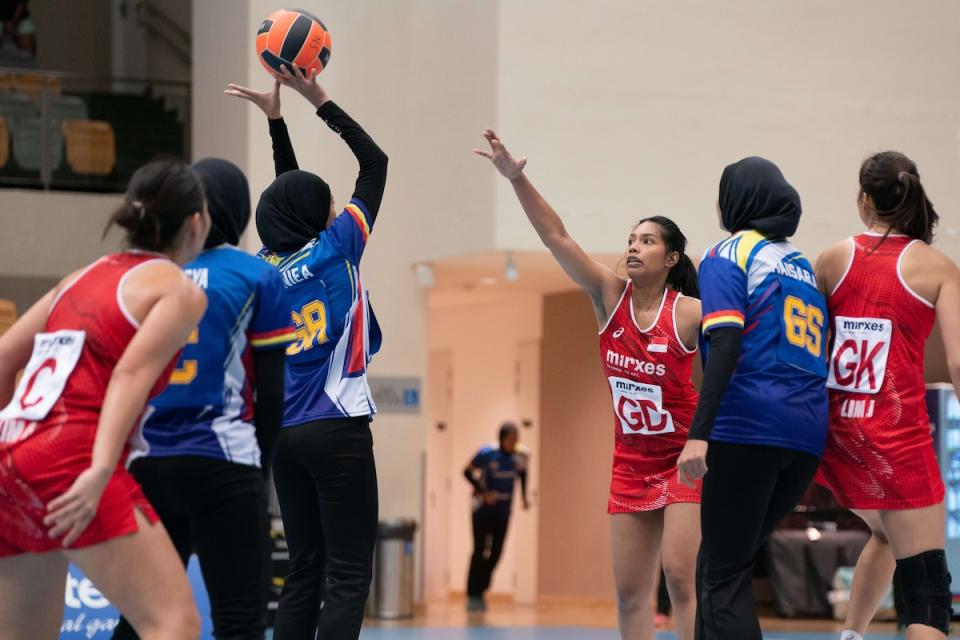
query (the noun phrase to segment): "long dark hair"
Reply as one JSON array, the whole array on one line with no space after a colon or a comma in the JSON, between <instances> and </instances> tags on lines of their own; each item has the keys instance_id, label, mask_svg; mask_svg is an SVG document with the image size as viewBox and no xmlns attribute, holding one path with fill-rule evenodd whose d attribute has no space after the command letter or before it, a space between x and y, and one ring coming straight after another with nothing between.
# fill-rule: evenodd
<instances>
[{"instance_id":1,"label":"long dark hair","mask_svg":"<svg viewBox=\"0 0 960 640\"><path fill-rule=\"evenodd\" d=\"M152 160L138 169L131 178L122 203L111 216L104 231L104 236L114 224L125 230L127 243L134 248L162 252L172 247L185 221L193 214L204 210L205 196L200 177L184 162L178 159L167 157Z\"/></svg>"},{"instance_id":2,"label":"long dark hair","mask_svg":"<svg viewBox=\"0 0 960 640\"><path fill-rule=\"evenodd\" d=\"M939 218L921 183L916 164L902 153L895 151L884 151L868 157L861 166L859 176L861 191L872 198L877 218L891 229L927 243L931 243Z\"/></svg>"},{"instance_id":3,"label":"long dark hair","mask_svg":"<svg viewBox=\"0 0 960 640\"><path fill-rule=\"evenodd\" d=\"M661 230L661 234L668 251L676 251L680 256L677 264L672 267L667 276L667 285L687 296L699 298L700 294L697 270L691 259L685 252L687 244L687 239L674 221L664 216L651 216L640 220L636 223L635 227L646 222L651 222L658 225Z\"/></svg>"}]
</instances>

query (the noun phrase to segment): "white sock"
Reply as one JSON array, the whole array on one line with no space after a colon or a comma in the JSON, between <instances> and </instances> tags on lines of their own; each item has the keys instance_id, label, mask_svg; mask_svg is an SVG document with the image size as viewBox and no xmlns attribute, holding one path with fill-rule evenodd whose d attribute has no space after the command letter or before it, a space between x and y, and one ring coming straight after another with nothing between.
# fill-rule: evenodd
<instances>
[{"instance_id":1,"label":"white sock","mask_svg":"<svg viewBox=\"0 0 960 640\"><path fill-rule=\"evenodd\" d=\"M863 640L863 637L858 633L852 630L847 629L841 632L840 640Z\"/></svg>"}]
</instances>

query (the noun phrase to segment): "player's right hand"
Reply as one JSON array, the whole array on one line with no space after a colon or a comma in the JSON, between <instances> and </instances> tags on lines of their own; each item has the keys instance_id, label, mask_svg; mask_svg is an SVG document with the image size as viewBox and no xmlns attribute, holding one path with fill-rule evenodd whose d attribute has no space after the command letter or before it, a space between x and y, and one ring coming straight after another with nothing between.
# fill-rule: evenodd
<instances>
[{"instance_id":1,"label":"player's right hand","mask_svg":"<svg viewBox=\"0 0 960 640\"><path fill-rule=\"evenodd\" d=\"M230 83L224 93L231 96L245 99L251 102L257 106L266 114L269 119L279 119L281 116L281 107L279 94L281 83L280 79L276 79L272 90L265 92L257 91L234 83Z\"/></svg>"},{"instance_id":2,"label":"player's right hand","mask_svg":"<svg viewBox=\"0 0 960 640\"><path fill-rule=\"evenodd\" d=\"M50 528L49 533L50 538L57 538L66 534L62 542L64 547L69 547L85 530L96 514L100 499L112 475L109 470L103 470L90 467L78 476L68 491L51 501L47 506L48 515L44 519L44 524Z\"/></svg>"},{"instance_id":3,"label":"player's right hand","mask_svg":"<svg viewBox=\"0 0 960 640\"><path fill-rule=\"evenodd\" d=\"M688 439L677 461L678 473L680 482L692 488L696 488L698 480L701 480L706 474L708 470L706 463L706 456L708 448L708 442L704 440Z\"/></svg>"}]
</instances>

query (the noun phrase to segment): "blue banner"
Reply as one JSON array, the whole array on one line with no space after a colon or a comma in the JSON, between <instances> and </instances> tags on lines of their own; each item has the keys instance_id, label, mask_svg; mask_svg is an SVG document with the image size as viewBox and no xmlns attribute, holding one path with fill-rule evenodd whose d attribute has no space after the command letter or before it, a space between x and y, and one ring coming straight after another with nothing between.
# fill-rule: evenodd
<instances>
[{"instance_id":1,"label":"blue banner","mask_svg":"<svg viewBox=\"0 0 960 640\"><path fill-rule=\"evenodd\" d=\"M102 640L111 638L114 629L119 621L120 613L84 575L78 568L71 564L66 584L64 614L60 636L61 640ZM190 558L188 569L188 576L202 620L201 640L212 640L212 627L209 601L196 556Z\"/></svg>"}]
</instances>

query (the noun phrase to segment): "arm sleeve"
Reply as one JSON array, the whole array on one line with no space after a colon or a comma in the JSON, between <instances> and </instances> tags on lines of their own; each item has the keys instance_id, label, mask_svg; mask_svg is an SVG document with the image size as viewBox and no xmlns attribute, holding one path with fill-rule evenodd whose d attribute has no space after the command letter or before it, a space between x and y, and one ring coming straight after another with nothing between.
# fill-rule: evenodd
<instances>
[{"instance_id":1,"label":"arm sleeve","mask_svg":"<svg viewBox=\"0 0 960 640\"><path fill-rule=\"evenodd\" d=\"M377 217L385 187L388 159L386 155L363 129L333 101L328 101L317 110L317 115L335 132L339 134L349 147L359 162L359 172L352 199L362 202L369 218L370 227Z\"/></svg>"},{"instance_id":2,"label":"arm sleeve","mask_svg":"<svg viewBox=\"0 0 960 640\"><path fill-rule=\"evenodd\" d=\"M261 453L261 466L265 473L269 471L278 435L282 426L284 410L284 385L285 351L278 349L273 349L254 353L254 372L256 383L256 396L254 408L254 420L256 437Z\"/></svg>"},{"instance_id":3,"label":"arm sleeve","mask_svg":"<svg viewBox=\"0 0 960 640\"><path fill-rule=\"evenodd\" d=\"M741 349L742 329L728 326L715 329L709 336L710 346L698 403L689 433L689 439L708 441L726 388L736 369Z\"/></svg>"},{"instance_id":4,"label":"arm sleeve","mask_svg":"<svg viewBox=\"0 0 960 640\"><path fill-rule=\"evenodd\" d=\"M702 297L701 301L703 316L701 327L704 339L709 342L709 348L703 351L707 354L700 397L689 435L691 439L708 440L725 391L738 363L747 305L747 277L745 271L735 262L723 257L707 254L701 263L699 271Z\"/></svg>"},{"instance_id":5,"label":"arm sleeve","mask_svg":"<svg viewBox=\"0 0 960 640\"><path fill-rule=\"evenodd\" d=\"M289 171L299 169L290 137L285 122L282 117L277 119L268 119L269 129L272 142L274 163L275 167L275 175L278 176Z\"/></svg>"}]
</instances>

